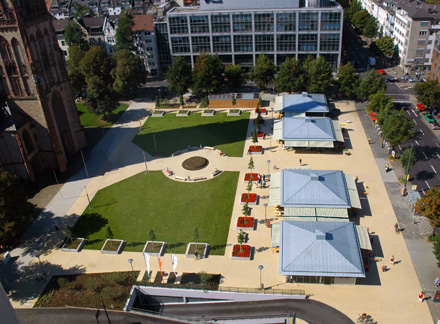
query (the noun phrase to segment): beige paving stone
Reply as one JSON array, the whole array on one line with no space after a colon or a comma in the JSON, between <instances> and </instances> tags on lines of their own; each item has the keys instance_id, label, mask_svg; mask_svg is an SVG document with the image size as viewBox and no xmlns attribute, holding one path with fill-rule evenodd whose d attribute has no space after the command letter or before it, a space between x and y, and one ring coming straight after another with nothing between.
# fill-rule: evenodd
<instances>
[{"instance_id":1,"label":"beige paving stone","mask_svg":"<svg viewBox=\"0 0 440 324\"><path fill-rule=\"evenodd\" d=\"M178 255L177 273L205 271L222 274L221 286L255 288L259 287L259 274L258 265L263 265L262 278L266 288L304 290L311 298L328 304L355 320L360 313L367 313L380 323L433 323L426 303L420 303L417 296L422 291L402 235L396 235L393 226L397 221L377 166L353 103L338 102L335 106L343 111L339 118L341 125L346 128L352 149L348 150L352 155L282 150L280 146L272 141L273 152L266 150L263 155L252 155L255 162L255 172L267 174L268 160L270 160L271 173L274 165L281 169L287 167L299 167L300 158L305 167L315 169L339 169L359 177L359 182L365 186L366 195L360 194L362 200L368 202L371 213L364 209L354 221L358 224L368 227L380 244L384 257L377 264L377 270L371 265L366 283L353 286L304 284L285 283L285 278L278 274L278 254L273 252L270 246L270 229L260 222L264 221L263 203L269 201L261 197L269 195L269 189L254 188L253 191L260 195L260 203L256 206L252 206L252 216L258 219L258 225L255 231L249 231L249 244L255 247L255 254L252 261L237 261L230 258L232 246L237 240L236 219L241 215L240 194L246 191L246 183L242 180L247 170L249 158L246 154L241 158L221 157L217 151L200 150L184 153L176 157L152 159L148 162L148 170L161 170L167 167L178 175L187 176L193 173L181 169L181 163L185 158L196 155L205 156L210 160L209 167L196 173L209 176L215 168L227 171L240 171L235 200L230 225L225 256L211 256L203 260L186 259L184 255ZM41 257L42 261L58 264L67 269L75 266L84 267L86 272L126 271L131 269L127 260L132 257L134 269L145 271L146 267L141 253L131 252L124 252L120 255L102 255L99 251L85 250L78 254L67 253L56 249L50 254ZM98 190L145 170L145 165L140 163L115 170L93 179L87 187L88 195L93 196ZM77 200L70 212L80 215L87 206L85 191ZM163 259L163 270L168 273L172 270L170 253L166 253ZM268 206L267 216L274 224L281 220L273 216L272 207ZM153 272L160 270L158 263L153 257L150 265ZM259 140L259 145L269 149L270 138ZM251 134L253 127L249 127L245 153L251 143ZM390 263L391 254L400 262L393 267ZM387 273L380 270L382 265L387 265L390 269ZM262 130L269 133L270 125L265 125ZM263 117L269 120L270 114ZM139 127L134 122L132 127ZM372 279L377 277L377 283Z\"/></svg>"}]
</instances>

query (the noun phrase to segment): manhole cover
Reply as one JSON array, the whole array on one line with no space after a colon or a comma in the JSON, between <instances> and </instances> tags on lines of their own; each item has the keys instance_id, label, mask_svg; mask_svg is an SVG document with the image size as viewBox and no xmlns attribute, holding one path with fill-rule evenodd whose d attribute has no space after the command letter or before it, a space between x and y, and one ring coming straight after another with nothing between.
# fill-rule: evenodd
<instances>
[{"instance_id":1,"label":"manhole cover","mask_svg":"<svg viewBox=\"0 0 440 324\"><path fill-rule=\"evenodd\" d=\"M182 167L187 170L200 170L208 166L209 162L206 158L198 156L197 156L186 159L182 164Z\"/></svg>"}]
</instances>

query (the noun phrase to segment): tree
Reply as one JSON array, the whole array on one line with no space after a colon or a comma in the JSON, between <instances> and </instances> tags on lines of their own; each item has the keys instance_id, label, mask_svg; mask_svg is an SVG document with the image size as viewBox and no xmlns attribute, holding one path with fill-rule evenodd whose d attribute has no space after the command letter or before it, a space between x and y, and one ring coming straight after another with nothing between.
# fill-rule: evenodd
<instances>
[{"instance_id":1,"label":"tree","mask_svg":"<svg viewBox=\"0 0 440 324\"><path fill-rule=\"evenodd\" d=\"M67 66L68 76L70 80L73 89L75 93L80 93L86 89L87 85L83 74L80 68L81 62L85 55L85 51L81 50L80 46L74 45L69 48L69 55L67 61Z\"/></svg>"},{"instance_id":2,"label":"tree","mask_svg":"<svg viewBox=\"0 0 440 324\"><path fill-rule=\"evenodd\" d=\"M181 97L183 102L183 96L188 90L191 84L192 80L192 74L190 65L186 63L185 58L181 56L174 58L173 64L169 67L165 76L165 77L169 84L168 88L170 91L174 91L178 93L180 99Z\"/></svg>"},{"instance_id":3,"label":"tree","mask_svg":"<svg viewBox=\"0 0 440 324\"><path fill-rule=\"evenodd\" d=\"M433 248L433 252L436 257L437 261L437 266L440 267L440 236L436 236L434 239ZM439 1L440 3L440 0L438 0Z\"/></svg>"},{"instance_id":4,"label":"tree","mask_svg":"<svg viewBox=\"0 0 440 324\"><path fill-rule=\"evenodd\" d=\"M371 39L377 36L378 34L378 23L377 19L370 15L369 15L367 19L364 27L362 31L362 32L365 37L370 38L370 43L371 41Z\"/></svg>"},{"instance_id":5,"label":"tree","mask_svg":"<svg viewBox=\"0 0 440 324\"><path fill-rule=\"evenodd\" d=\"M81 50L86 51L90 48L90 45L86 39L86 35L84 34L82 29L80 25L74 20L71 20L66 26L64 32L66 44L70 47L74 46L78 46Z\"/></svg>"},{"instance_id":6,"label":"tree","mask_svg":"<svg viewBox=\"0 0 440 324\"><path fill-rule=\"evenodd\" d=\"M426 0L425 3L428 4L440 4L440 0Z\"/></svg>"},{"instance_id":7,"label":"tree","mask_svg":"<svg viewBox=\"0 0 440 324\"><path fill-rule=\"evenodd\" d=\"M410 139L414 134L411 130L413 126L413 122L408 118L404 115L404 110L399 111L393 110L389 110L386 120L381 126L384 135L387 140L392 146L396 146ZM383 110L378 114L381 115L386 112ZM382 117L379 119L382 120Z\"/></svg>"},{"instance_id":8,"label":"tree","mask_svg":"<svg viewBox=\"0 0 440 324\"><path fill-rule=\"evenodd\" d=\"M400 162L405 171L411 169L417 162L417 158L414 153L414 150L412 150L409 148L403 151L400 157ZM411 159L410 156L410 152L411 154ZM409 167L408 165L409 163Z\"/></svg>"},{"instance_id":9,"label":"tree","mask_svg":"<svg viewBox=\"0 0 440 324\"><path fill-rule=\"evenodd\" d=\"M395 46L394 42L394 38L390 36L385 36L376 40L375 43L377 47L383 54L384 55L388 57L392 57L395 51L396 46Z\"/></svg>"},{"instance_id":10,"label":"tree","mask_svg":"<svg viewBox=\"0 0 440 324\"><path fill-rule=\"evenodd\" d=\"M276 71L276 67L268 57L264 54L260 54L257 59L256 64L251 70L250 75L250 79L256 82L258 89L264 89L268 83L273 82Z\"/></svg>"},{"instance_id":11,"label":"tree","mask_svg":"<svg viewBox=\"0 0 440 324\"><path fill-rule=\"evenodd\" d=\"M227 78L228 86L233 88L235 92L236 90L244 84L245 84L246 80L246 74L243 68L239 65L226 65L225 70L225 77Z\"/></svg>"},{"instance_id":12,"label":"tree","mask_svg":"<svg viewBox=\"0 0 440 324\"><path fill-rule=\"evenodd\" d=\"M88 88L85 103L87 110L95 114L105 114L110 112L117 108L117 100L116 93L110 85L106 85L104 81L97 77L91 77L87 79Z\"/></svg>"},{"instance_id":13,"label":"tree","mask_svg":"<svg viewBox=\"0 0 440 324\"><path fill-rule=\"evenodd\" d=\"M252 133L252 143L258 143L258 136L257 129L255 128Z\"/></svg>"},{"instance_id":14,"label":"tree","mask_svg":"<svg viewBox=\"0 0 440 324\"><path fill-rule=\"evenodd\" d=\"M240 230L237 237L237 241L240 246L243 244L244 240L244 234L242 230Z\"/></svg>"},{"instance_id":15,"label":"tree","mask_svg":"<svg viewBox=\"0 0 440 324\"><path fill-rule=\"evenodd\" d=\"M352 99L357 99L357 89L360 83L360 79L358 74L355 72L354 68L349 61L347 64L343 65L341 64L339 67L337 76L338 76L337 84L340 92L345 98Z\"/></svg>"},{"instance_id":16,"label":"tree","mask_svg":"<svg viewBox=\"0 0 440 324\"><path fill-rule=\"evenodd\" d=\"M206 97L210 93L218 91L222 89L224 84L224 66L218 55L213 55L202 53L196 60L193 71L193 82L192 89L195 94L200 97Z\"/></svg>"},{"instance_id":17,"label":"tree","mask_svg":"<svg viewBox=\"0 0 440 324\"><path fill-rule=\"evenodd\" d=\"M114 236L110 226L107 226L106 231L108 240L109 239L113 239Z\"/></svg>"},{"instance_id":18,"label":"tree","mask_svg":"<svg viewBox=\"0 0 440 324\"><path fill-rule=\"evenodd\" d=\"M376 93L369 96L369 101L370 101L367 107L367 112L379 112L388 109L393 109L393 101L392 97L388 96L387 96L386 92L384 89L380 90Z\"/></svg>"},{"instance_id":19,"label":"tree","mask_svg":"<svg viewBox=\"0 0 440 324\"><path fill-rule=\"evenodd\" d=\"M34 206L27 202L26 195L20 179L11 173L6 171L0 171L0 244L6 246L14 243L14 240L21 235L32 215L34 211Z\"/></svg>"},{"instance_id":20,"label":"tree","mask_svg":"<svg viewBox=\"0 0 440 324\"><path fill-rule=\"evenodd\" d=\"M436 227L440 225L440 189L437 187L431 187L425 194L422 198L418 200L415 206L416 211L417 211L423 216L427 218L430 222L433 229L433 236Z\"/></svg>"},{"instance_id":21,"label":"tree","mask_svg":"<svg viewBox=\"0 0 440 324\"><path fill-rule=\"evenodd\" d=\"M354 26L362 31L363 31L365 27L370 16L370 15L367 10L363 9L359 11L358 11L354 14L352 18L352 22Z\"/></svg>"},{"instance_id":22,"label":"tree","mask_svg":"<svg viewBox=\"0 0 440 324\"><path fill-rule=\"evenodd\" d=\"M358 12L362 10L362 6L360 2L361 1L353 0L352 0L347 10L344 11L346 18L348 21L352 21L354 15Z\"/></svg>"},{"instance_id":23,"label":"tree","mask_svg":"<svg viewBox=\"0 0 440 324\"><path fill-rule=\"evenodd\" d=\"M74 3L73 6L73 12L72 16L77 19L81 19L85 17L93 17L94 15L93 11L88 6L82 5L78 3Z\"/></svg>"},{"instance_id":24,"label":"tree","mask_svg":"<svg viewBox=\"0 0 440 324\"><path fill-rule=\"evenodd\" d=\"M252 179L249 179L248 183L246 188L249 194L251 192L253 187L253 183Z\"/></svg>"},{"instance_id":25,"label":"tree","mask_svg":"<svg viewBox=\"0 0 440 324\"><path fill-rule=\"evenodd\" d=\"M157 95L155 101L155 107L156 109L160 108L160 99Z\"/></svg>"},{"instance_id":26,"label":"tree","mask_svg":"<svg viewBox=\"0 0 440 324\"><path fill-rule=\"evenodd\" d=\"M291 93L300 92L306 90L305 73L303 68L300 62L294 58L287 57L285 62L281 65L274 82L278 92L287 92Z\"/></svg>"},{"instance_id":27,"label":"tree","mask_svg":"<svg viewBox=\"0 0 440 324\"><path fill-rule=\"evenodd\" d=\"M123 15L119 19L115 34L115 51L125 50L132 51L136 51L135 40L135 34L132 29L134 22L132 16Z\"/></svg>"},{"instance_id":28,"label":"tree","mask_svg":"<svg viewBox=\"0 0 440 324\"><path fill-rule=\"evenodd\" d=\"M306 72L307 74L307 89L309 93L322 93L328 95L330 91L331 87L333 83L333 79L332 70L329 64L324 58L323 56L319 56L314 60L307 62Z\"/></svg>"},{"instance_id":29,"label":"tree","mask_svg":"<svg viewBox=\"0 0 440 324\"><path fill-rule=\"evenodd\" d=\"M141 58L139 56L128 50L123 49L118 51L115 56L116 60L116 67L113 71L115 80L113 84L113 89L120 94L130 94L139 86L147 81L145 68Z\"/></svg>"},{"instance_id":30,"label":"tree","mask_svg":"<svg viewBox=\"0 0 440 324\"><path fill-rule=\"evenodd\" d=\"M232 94L232 104L233 108L235 108L236 102L236 98L235 94Z\"/></svg>"},{"instance_id":31,"label":"tree","mask_svg":"<svg viewBox=\"0 0 440 324\"><path fill-rule=\"evenodd\" d=\"M71 241L71 244L73 244L73 236L74 236L73 232L73 228L70 226L66 224L65 228L65 232L67 237L67 239Z\"/></svg>"},{"instance_id":32,"label":"tree","mask_svg":"<svg viewBox=\"0 0 440 324\"><path fill-rule=\"evenodd\" d=\"M437 80L429 80L425 82L417 83L414 88L415 90L415 94L419 102L423 104L429 109L434 109L439 107L440 95L440 89L439 84Z\"/></svg>"},{"instance_id":33,"label":"tree","mask_svg":"<svg viewBox=\"0 0 440 324\"><path fill-rule=\"evenodd\" d=\"M251 172L252 174L252 170L255 168L254 164L253 157L250 157L249 163L248 164L248 168ZM256 179L252 179L250 180L254 180Z\"/></svg>"},{"instance_id":34,"label":"tree","mask_svg":"<svg viewBox=\"0 0 440 324\"><path fill-rule=\"evenodd\" d=\"M247 199L246 201L242 208L242 212L244 216L245 217L249 216L249 207Z\"/></svg>"},{"instance_id":35,"label":"tree","mask_svg":"<svg viewBox=\"0 0 440 324\"><path fill-rule=\"evenodd\" d=\"M375 69L369 71L365 77L361 82L358 89L358 98L362 100L363 100L367 99L370 95L375 93L382 89L386 89L386 85L382 77Z\"/></svg>"}]
</instances>

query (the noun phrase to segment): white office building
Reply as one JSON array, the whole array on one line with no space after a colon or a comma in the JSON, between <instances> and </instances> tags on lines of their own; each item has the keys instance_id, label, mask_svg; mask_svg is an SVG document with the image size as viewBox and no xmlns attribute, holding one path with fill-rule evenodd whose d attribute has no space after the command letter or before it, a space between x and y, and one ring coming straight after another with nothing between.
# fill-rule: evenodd
<instances>
[{"instance_id":1,"label":"white office building","mask_svg":"<svg viewBox=\"0 0 440 324\"><path fill-rule=\"evenodd\" d=\"M244 67L250 67L254 65L259 54L264 53L277 65L281 64L289 57L294 57L303 61L309 56L323 56L335 70L340 61L340 56L342 41L343 17L343 9L336 1L320 0L202 0L199 7L193 7L173 8L167 15L167 24L170 49L172 57L183 56L194 66L196 57L202 52L217 53L222 61L226 64L238 64Z\"/></svg>"}]
</instances>

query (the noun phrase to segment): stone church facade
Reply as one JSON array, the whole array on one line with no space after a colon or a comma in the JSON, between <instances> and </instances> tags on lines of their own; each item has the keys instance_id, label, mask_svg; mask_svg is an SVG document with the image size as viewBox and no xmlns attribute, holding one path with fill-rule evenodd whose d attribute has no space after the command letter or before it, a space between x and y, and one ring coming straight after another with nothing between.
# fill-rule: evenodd
<instances>
[{"instance_id":1,"label":"stone church facade","mask_svg":"<svg viewBox=\"0 0 440 324\"><path fill-rule=\"evenodd\" d=\"M86 138L77 113L74 97L67 75L63 55L58 45L52 21L52 17L47 11L44 0L0 0L0 167L10 171L33 182L46 170L54 169L63 174L68 172L68 159L86 145Z\"/></svg>"}]
</instances>

